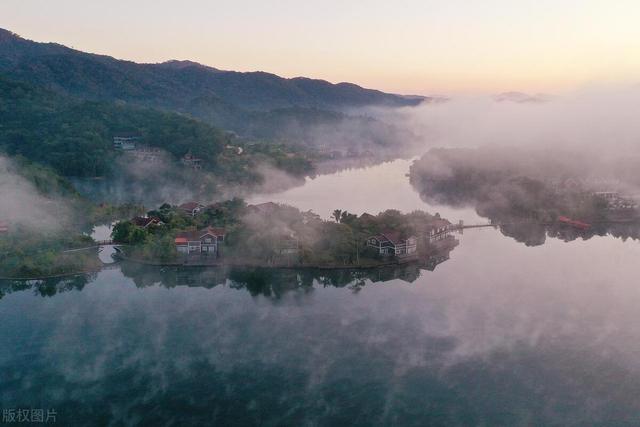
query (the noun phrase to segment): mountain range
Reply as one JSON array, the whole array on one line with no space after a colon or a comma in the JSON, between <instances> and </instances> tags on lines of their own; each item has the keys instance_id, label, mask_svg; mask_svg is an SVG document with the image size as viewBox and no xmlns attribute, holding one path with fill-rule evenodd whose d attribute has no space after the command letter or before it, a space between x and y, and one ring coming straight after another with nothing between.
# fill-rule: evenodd
<instances>
[{"instance_id":1,"label":"mountain range","mask_svg":"<svg viewBox=\"0 0 640 427\"><path fill-rule=\"evenodd\" d=\"M108 56L82 52L56 43L41 43L25 39L7 30L0 29L0 72L14 80L30 83L63 94L87 100L117 102L182 113L223 128L240 132L250 132L246 121L261 121L261 113L270 113L268 117L277 126L299 116L301 111L306 115L328 118L327 111L347 114L355 108L379 106L388 107L415 106L430 99L422 96L402 96L365 88L349 83L332 84L326 81L301 77L287 78L264 72L245 72L225 71L189 61L170 61L154 64L144 64L121 60Z\"/></svg>"}]
</instances>

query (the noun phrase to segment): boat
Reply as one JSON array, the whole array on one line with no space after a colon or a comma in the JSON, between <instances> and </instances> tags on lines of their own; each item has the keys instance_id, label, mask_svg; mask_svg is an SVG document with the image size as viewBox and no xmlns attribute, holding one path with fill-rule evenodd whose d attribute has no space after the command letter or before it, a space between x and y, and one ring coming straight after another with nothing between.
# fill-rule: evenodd
<instances>
[{"instance_id":1,"label":"boat","mask_svg":"<svg viewBox=\"0 0 640 427\"><path fill-rule=\"evenodd\" d=\"M576 228L580 230L587 230L591 228L591 224L579 220L575 220L565 216L559 216L557 220L559 222L566 225Z\"/></svg>"}]
</instances>

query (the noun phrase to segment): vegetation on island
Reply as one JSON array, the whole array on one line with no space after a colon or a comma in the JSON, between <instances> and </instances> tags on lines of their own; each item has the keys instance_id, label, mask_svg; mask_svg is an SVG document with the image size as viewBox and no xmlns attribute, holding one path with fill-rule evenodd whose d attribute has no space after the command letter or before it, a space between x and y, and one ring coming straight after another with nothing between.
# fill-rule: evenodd
<instances>
[{"instance_id":1,"label":"vegetation on island","mask_svg":"<svg viewBox=\"0 0 640 427\"><path fill-rule=\"evenodd\" d=\"M3 194L3 203L0 207L0 277L39 277L64 274L96 269L102 265L96 255L97 250L94 240L88 235L95 224L108 223L120 218L143 213L145 208L135 205L92 204L77 193L72 184L49 168L28 161L20 157L10 160L0 157L0 190ZM88 247L88 250L75 250Z\"/></svg>"},{"instance_id":2,"label":"vegetation on island","mask_svg":"<svg viewBox=\"0 0 640 427\"><path fill-rule=\"evenodd\" d=\"M409 134L365 114L347 112L351 107L419 105L425 98L397 96L342 83L337 85L310 79L284 79L270 74L224 72L189 62L143 65L80 52L56 44L32 42L0 28L0 162L9 161L16 170L8 171L12 181L17 175L26 186L16 187L3 183L3 204L13 209L0 211L0 275L12 277L61 274L96 266L77 251L73 257L62 256L63 251L84 248L93 243L88 236L93 226L144 213L141 203L152 206L159 200L174 200L218 194L239 194L294 185L335 159L373 158L369 145L381 151L409 138ZM354 243L356 258L360 259L361 226L344 222L329 225L316 219L313 227L291 231L302 235L301 259L351 263ZM253 224L244 224L248 208L241 203L229 228L229 256L243 251L261 259L268 259L273 242L246 234ZM161 230L138 231L134 226L122 234L149 258L168 259L174 255L170 234ZM156 214L169 217L167 230L189 229L219 222L205 216L190 220L171 216L171 209ZM135 135L137 149L123 151L114 146L114 137L123 134ZM333 237L306 241L311 231ZM185 160L187 155L198 160L197 167ZM302 221L299 212L292 219L296 224Z\"/></svg>"},{"instance_id":3,"label":"vegetation on island","mask_svg":"<svg viewBox=\"0 0 640 427\"><path fill-rule=\"evenodd\" d=\"M410 171L410 180L423 199L429 203L474 207L477 213L498 225L504 234L529 245L542 245L548 235L566 240L610 234L624 238L639 236L640 212L637 201L625 193L633 191L637 184L628 175L630 164L640 165L640 161L634 158L602 159L595 160L584 153L503 148L484 148L474 149L433 149L412 164Z\"/></svg>"},{"instance_id":4,"label":"vegetation on island","mask_svg":"<svg viewBox=\"0 0 640 427\"><path fill-rule=\"evenodd\" d=\"M183 262L184 256L176 251L174 240L177 233L186 230L201 230L207 227L223 227L225 231L224 244L220 246L220 256L227 263L251 265L267 265L363 266L380 264L383 260L377 251L365 245L367 238L380 233L391 231L405 237L417 235L440 217L420 211L404 214L396 210L387 210L376 215L364 214L359 216L342 210L336 210L332 219L324 220L311 211L303 212L291 206L268 203L262 206L250 206L240 199L233 199L208 206L195 216L185 213L178 207L165 204L147 213L149 217L158 218L163 224L145 228L137 226L131 221L121 221L114 226L112 237L115 241L131 245L124 249L127 255L132 258L162 263Z\"/></svg>"}]
</instances>

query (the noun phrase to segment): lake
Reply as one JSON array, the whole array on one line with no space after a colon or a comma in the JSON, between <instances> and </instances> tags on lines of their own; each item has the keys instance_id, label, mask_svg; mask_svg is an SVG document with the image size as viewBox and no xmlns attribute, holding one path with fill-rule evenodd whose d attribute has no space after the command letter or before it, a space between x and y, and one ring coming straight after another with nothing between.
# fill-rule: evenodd
<instances>
[{"instance_id":1,"label":"lake","mask_svg":"<svg viewBox=\"0 0 640 427\"><path fill-rule=\"evenodd\" d=\"M172 270L123 264L109 267L93 276L60 282L3 284L0 302L0 406L4 409L39 408L54 410L59 425L168 425L421 426L640 425L640 245L635 240L599 236L567 242L548 237L543 245L528 247L492 228L468 230L455 237L461 244L422 265L362 273L354 272ZM282 193L254 198L253 202L272 200L315 211L326 218L336 208L358 213L388 209L437 211L453 221L486 223L473 210L427 205L407 182L408 161L400 160L365 169L355 169L307 180L305 185Z\"/></svg>"}]
</instances>

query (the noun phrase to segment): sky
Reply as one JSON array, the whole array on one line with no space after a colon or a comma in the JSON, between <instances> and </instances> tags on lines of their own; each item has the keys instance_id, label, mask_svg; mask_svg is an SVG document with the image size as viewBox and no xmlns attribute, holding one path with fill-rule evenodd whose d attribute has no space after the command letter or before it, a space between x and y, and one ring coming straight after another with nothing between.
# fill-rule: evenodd
<instances>
[{"instance_id":1,"label":"sky","mask_svg":"<svg viewBox=\"0 0 640 427\"><path fill-rule=\"evenodd\" d=\"M335 0L235 0L231 1L181 0L113 0L107 1L67 0L1 0L0 5L0 26L35 41L54 41L82 50L142 62L160 62L171 59L189 59L221 69L244 71L269 71L285 77L305 76L325 79L333 82L348 81L382 90L408 94L441 95L519 91L534 93L557 93L596 83L637 83L640 75L640 0L398 0L394 1L368 0L353 1Z\"/></svg>"}]
</instances>

